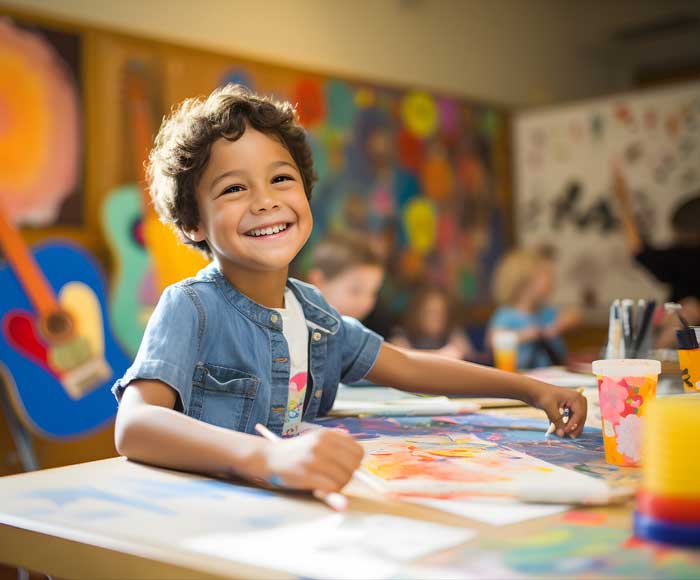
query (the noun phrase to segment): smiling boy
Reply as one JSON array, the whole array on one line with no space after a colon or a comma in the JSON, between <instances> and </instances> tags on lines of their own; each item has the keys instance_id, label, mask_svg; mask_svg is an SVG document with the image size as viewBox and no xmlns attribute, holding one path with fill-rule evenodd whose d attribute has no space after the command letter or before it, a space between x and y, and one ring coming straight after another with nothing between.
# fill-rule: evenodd
<instances>
[{"instance_id":1,"label":"smiling boy","mask_svg":"<svg viewBox=\"0 0 700 580\"><path fill-rule=\"evenodd\" d=\"M150 321L135 361L112 389L120 402L115 431L117 450L130 458L173 468L215 474L233 474L255 480L267 480L293 488L335 491L345 486L362 459L362 449L348 434L333 430L318 430L296 437L300 422L329 412L340 382L352 383L362 378L414 392L517 398L543 409L557 427L557 434L577 436L585 426L586 402L580 394L509 373L389 345L353 318L342 318L311 285L288 278L288 265L309 238L313 222L308 200L315 180L309 145L290 104L259 97L234 84L215 90L206 100L186 100L162 125L150 158L149 174L155 207L163 220L174 225L187 241L211 256L213 262L196 276L166 288ZM252 434L257 422L288 438L275 443ZM561 407L571 410L570 421L564 425L558 412Z\"/></svg>"}]
</instances>

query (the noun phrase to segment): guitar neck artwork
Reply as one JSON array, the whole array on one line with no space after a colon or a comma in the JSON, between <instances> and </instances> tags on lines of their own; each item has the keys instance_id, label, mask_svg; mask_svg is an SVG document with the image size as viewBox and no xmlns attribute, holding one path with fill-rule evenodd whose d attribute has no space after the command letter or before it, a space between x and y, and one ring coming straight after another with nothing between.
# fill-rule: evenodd
<instances>
[{"instance_id":1,"label":"guitar neck artwork","mask_svg":"<svg viewBox=\"0 0 700 580\"><path fill-rule=\"evenodd\" d=\"M179 241L175 232L159 220L147 190L144 166L155 135L152 95L153 76L148 64L134 58L125 64L125 115L136 183L119 186L108 193L102 207L102 223L106 239L114 256L115 267L109 311L112 326L120 342L133 354L137 351L147 322L162 290L169 285L194 274L208 263L202 255Z\"/></svg>"}]
</instances>

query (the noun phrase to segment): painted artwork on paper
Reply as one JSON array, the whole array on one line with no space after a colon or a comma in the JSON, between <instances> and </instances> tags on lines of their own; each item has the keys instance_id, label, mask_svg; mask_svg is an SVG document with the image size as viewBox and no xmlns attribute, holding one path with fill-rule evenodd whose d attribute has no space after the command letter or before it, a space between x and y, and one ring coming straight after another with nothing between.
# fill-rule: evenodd
<instances>
[{"instance_id":1,"label":"painted artwork on paper","mask_svg":"<svg viewBox=\"0 0 700 580\"><path fill-rule=\"evenodd\" d=\"M649 543L636 539L624 521L609 521L606 512L586 510L587 518L577 514L576 523L569 512L558 517L556 521L549 519L530 523L527 533L498 534L482 536L477 542L422 560L422 566L433 571L436 577L459 577L467 570L476 577L499 578L547 577L606 578L700 578L700 556L697 552Z\"/></svg>"},{"instance_id":2,"label":"painted artwork on paper","mask_svg":"<svg viewBox=\"0 0 700 580\"><path fill-rule=\"evenodd\" d=\"M416 441L421 437L443 437L446 445L455 445L449 438L455 439L471 437L473 444L465 453L469 454L481 450L480 456L494 454L504 463L509 453L521 454L530 458L525 464L534 467L533 459L540 460L546 464L612 482L617 485L634 485L641 475L638 470L620 468L605 462L601 429L587 427L577 439L561 439L557 437L543 437L549 423L543 419L521 418L476 413L471 415L438 417L350 418L320 420L322 426L339 428L352 434L366 445L375 446L375 441L394 440ZM440 455L432 455L430 459L439 459ZM449 459L443 457L443 463Z\"/></svg>"},{"instance_id":3,"label":"painted artwork on paper","mask_svg":"<svg viewBox=\"0 0 700 580\"><path fill-rule=\"evenodd\" d=\"M80 39L78 35L37 27L27 28L7 20L0 20L0 157L3 161L0 171L0 199L10 219L19 224L38 227L54 225L80 225L83 219L82 198L81 150L80 69Z\"/></svg>"},{"instance_id":4,"label":"painted artwork on paper","mask_svg":"<svg viewBox=\"0 0 700 580\"><path fill-rule=\"evenodd\" d=\"M362 467L384 483L388 493L403 498L446 499L476 499L486 497L513 498L517 490L528 485L566 485L566 481L587 477L554 465L473 434L446 431L435 435L419 435L408 438L384 437L364 441L365 457Z\"/></svg>"}]
</instances>

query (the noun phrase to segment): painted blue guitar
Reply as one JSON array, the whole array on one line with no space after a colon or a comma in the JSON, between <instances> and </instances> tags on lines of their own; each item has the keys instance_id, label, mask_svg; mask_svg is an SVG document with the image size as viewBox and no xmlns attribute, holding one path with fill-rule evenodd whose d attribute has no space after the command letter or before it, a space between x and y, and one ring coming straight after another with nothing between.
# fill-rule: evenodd
<instances>
[{"instance_id":1,"label":"painted blue guitar","mask_svg":"<svg viewBox=\"0 0 700 580\"><path fill-rule=\"evenodd\" d=\"M107 321L104 280L94 260L83 250L69 242L52 242L37 246L31 254L19 233L0 209L0 244L7 260L6 264L0 264L0 369L16 412L25 425L39 435L56 438L71 438L83 435L108 423L115 416L117 405L109 387L127 368L129 361L113 337Z\"/></svg>"}]
</instances>

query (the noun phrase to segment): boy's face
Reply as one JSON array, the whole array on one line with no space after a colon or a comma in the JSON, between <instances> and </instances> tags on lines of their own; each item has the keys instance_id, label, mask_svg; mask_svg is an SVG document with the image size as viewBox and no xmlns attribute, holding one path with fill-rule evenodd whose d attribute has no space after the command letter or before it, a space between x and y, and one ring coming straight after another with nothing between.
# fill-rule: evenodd
<instances>
[{"instance_id":1,"label":"boy's face","mask_svg":"<svg viewBox=\"0 0 700 580\"><path fill-rule=\"evenodd\" d=\"M196 188L196 195L200 217L198 228L187 233L195 241L206 240L224 272L234 277L250 271L276 271L285 270L307 240L312 230L312 216L300 173L289 151L276 139L249 127L236 142L221 138L212 145L209 161Z\"/></svg>"},{"instance_id":2,"label":"boy's face","mask_svg":"<svg viewBox=\"0 0 700 580\"><path fill-rule=\"evenodd\" d=\"M320 289L327 301L343 315L351 316L360 320L366 317L371 311L375 304L379 290L381 286L383 277L383 269L376 265L360 265L348 269L330 280L324 279L322 283L318 284Z\"/></svg>"}]
</instances>

